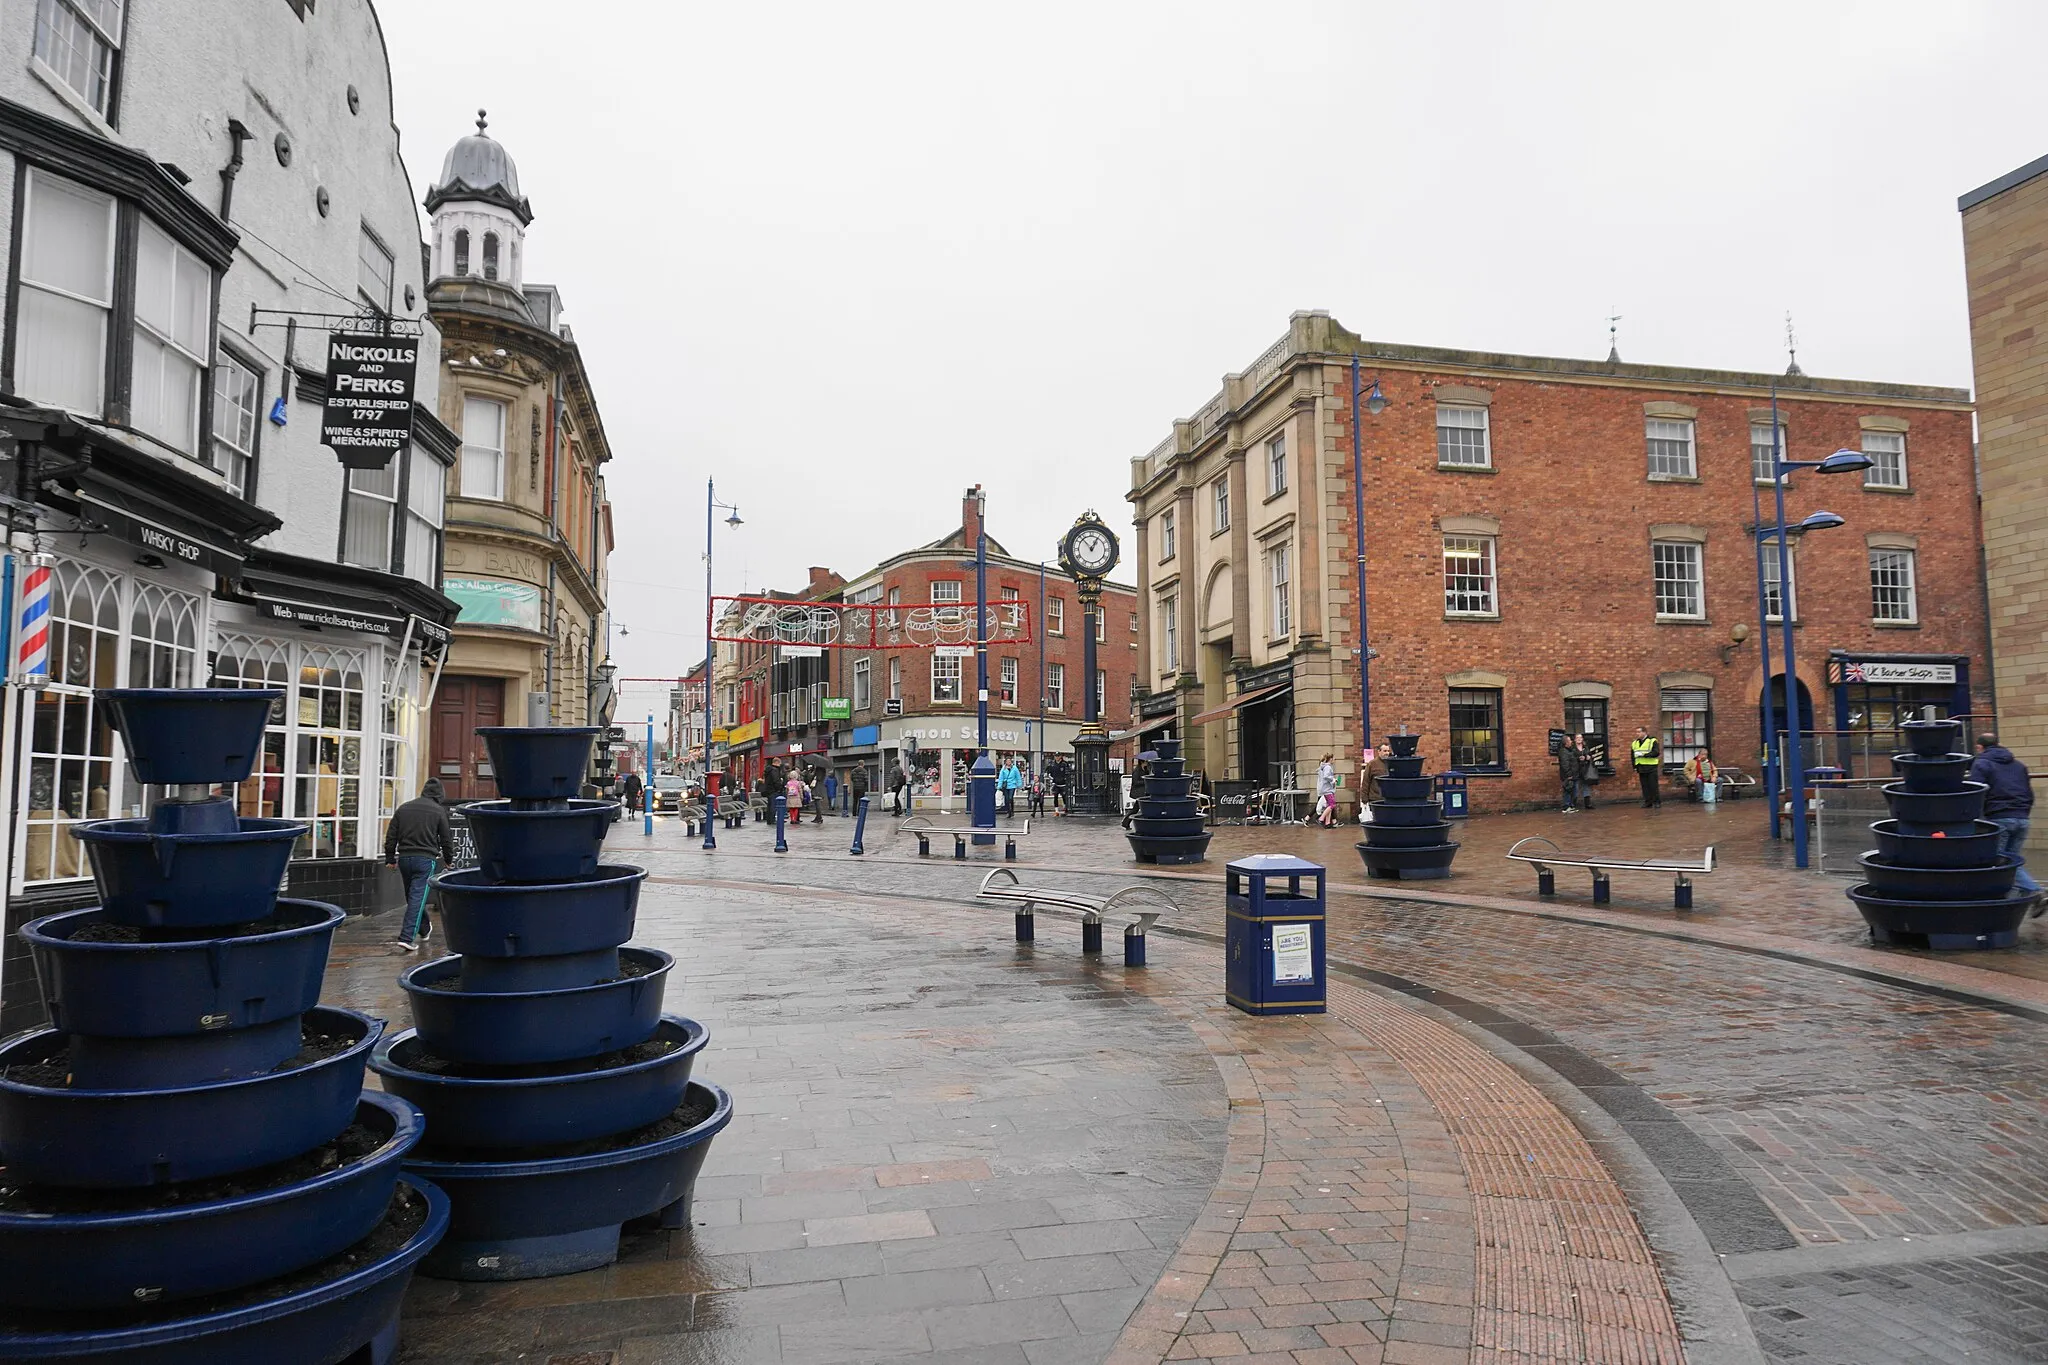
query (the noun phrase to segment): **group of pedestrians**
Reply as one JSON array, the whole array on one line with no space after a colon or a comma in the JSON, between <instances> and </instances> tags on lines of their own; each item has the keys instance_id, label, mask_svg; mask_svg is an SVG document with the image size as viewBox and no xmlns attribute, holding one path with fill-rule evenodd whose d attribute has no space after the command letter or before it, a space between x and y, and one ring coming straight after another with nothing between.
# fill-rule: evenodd
<instances>
[{"instance_id":1,"label":"group of pedestrians","mask_svg":"<svg viewBox=\"0 0 2048 1365\"><path fill-rule=\"evenodd\" d=\"M1569 814L1594 809L1593 788L1596 779L1599 756L1586 745L1583 735L1574 733L1566 736L1560 745L1557 757L1564 814Z\"/></svg>"}]
</instances>

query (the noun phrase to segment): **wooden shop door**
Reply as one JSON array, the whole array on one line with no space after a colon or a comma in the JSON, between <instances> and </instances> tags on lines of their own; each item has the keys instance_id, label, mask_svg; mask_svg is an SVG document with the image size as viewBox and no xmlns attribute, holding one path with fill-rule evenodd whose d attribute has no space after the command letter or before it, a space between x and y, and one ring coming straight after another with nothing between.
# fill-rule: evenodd
<instances>
[{"instance_id":1,"label":"wooden shop door","mask_svg":"<svg viewBox=\"0 0 2048 1365\"><path fill-rule=\"evenodd\" d=\"M497 793L485 745L475 734L476 728L503 724L504 680L460 675L443 678L436 696L432 721L432 775L440 779L449 802L494 799Z\"/></svg>"}]
</instances>

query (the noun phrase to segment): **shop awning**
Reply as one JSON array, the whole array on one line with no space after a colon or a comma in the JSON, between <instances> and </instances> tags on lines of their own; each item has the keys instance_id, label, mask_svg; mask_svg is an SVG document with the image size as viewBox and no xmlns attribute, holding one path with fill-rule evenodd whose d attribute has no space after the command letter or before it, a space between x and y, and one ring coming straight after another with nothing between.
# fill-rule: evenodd
<instances>
[{"instance_id":1,"label":"shop awning","mask_svg":"<svg viewBox=\"0 0 2048 1365\"><path fill-rule=\"evenodd\" d=\"M1279 694L1291 690L1292 682L1278 684L1241 694L1224 705L1197 715L1190 720L1190 725L1198 725L1225 718L1235 713L1245 706L1274 698Z\"/></svg>"},{"instance_id":2,"label":"shop awning","mask_svg":"<svg viewBox=\"0 0 2048 1365\"><path fill-rule=\"evenodd\" d=\"M413 619L413 638L444 644L458 608L454 602L427 585L390 573L255 549L235 577L235 597L257 605L275 620L389 636L403 635L409 617Z\"/></svg>"},{"instance_id":3,"label":"shop awning","mask_svg":"<svg viewBox=\"0 0 2048 1365\"><path fill-rule=\"evenodd\" d=\"M1169 727L1176 723L1177 716L1170 714L1145 720L1133 729L1114 732L1111 737L1113 741L1142 736Z\"/></svg>"},{"instance_id":4,"label":"shop awning","mask_svg":"<svg viewBox=\"0 0 2048 1365\"><path fill-rule=\"evenodd\" d=\"M54 409L8 406L0 416L0 432L11 438L9 459L26 446L39 451L25 477L37 485L37 500L75 518L86 534L108 534L166 562L190 564L218 574L235 574L248 554L247 542L278 528L280 519L192 472L189 461L140 449L119 433Z\"/></svg>"}]
</instances>

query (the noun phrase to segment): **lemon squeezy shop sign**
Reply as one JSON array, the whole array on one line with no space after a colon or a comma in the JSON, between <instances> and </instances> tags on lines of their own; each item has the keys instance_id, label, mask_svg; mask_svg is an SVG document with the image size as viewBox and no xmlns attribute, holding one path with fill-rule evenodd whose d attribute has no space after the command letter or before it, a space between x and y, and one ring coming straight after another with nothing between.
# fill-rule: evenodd
<instances>
[{"instance_id":1,"label":"lemon squeezy shop sign","mask_svg":"<svg viewBox=\"0 0 2048 1365\"><path fill-rule=\"evenodd\" d=\"M321 443L333 450L343 466L356 469L383 469L410 440L419 343L417 337L335 333L329 337L326 396L322 416Z\"/></svg>"}]
</instances>

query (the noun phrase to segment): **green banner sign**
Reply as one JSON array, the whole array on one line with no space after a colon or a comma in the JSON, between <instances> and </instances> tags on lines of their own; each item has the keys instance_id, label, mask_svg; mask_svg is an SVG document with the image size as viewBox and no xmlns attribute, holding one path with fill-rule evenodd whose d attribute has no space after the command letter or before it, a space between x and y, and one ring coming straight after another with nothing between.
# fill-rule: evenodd
<instances>
[{"instance_id":1,"label":"green banner sign","mask_svg":"<svg viewBox=\"0 0 2048 1365\"><path fill-rule=\"evenodd\" d=\"M513 627L537 631L542 629L540 591L536 585L498 580L450 577L443 580L442 591L461 606L459 622L463 624Z\"/></svg>"},{"instance_id":2,"label":"green banner sign","mask_svg":"<svg viewBox=\"0 0 2048 1365\"><path fill-rule=\"evenodd\" d=\"M825 697L821 699L822 705L822 719L827 720L846 720L851 718L852 710L850 698L840 697Z\"/></svg>"}]
</instances>

